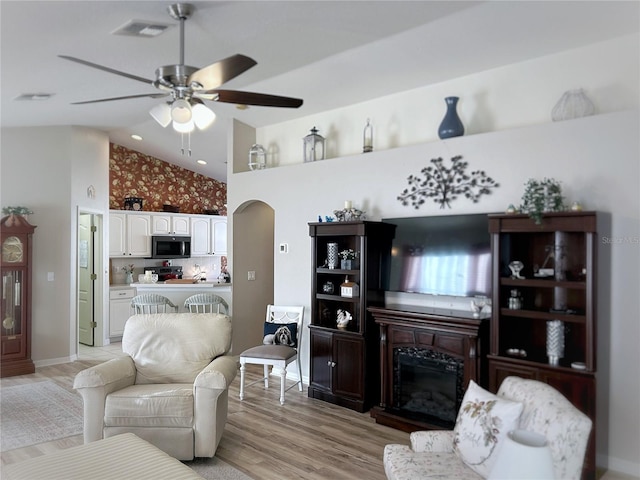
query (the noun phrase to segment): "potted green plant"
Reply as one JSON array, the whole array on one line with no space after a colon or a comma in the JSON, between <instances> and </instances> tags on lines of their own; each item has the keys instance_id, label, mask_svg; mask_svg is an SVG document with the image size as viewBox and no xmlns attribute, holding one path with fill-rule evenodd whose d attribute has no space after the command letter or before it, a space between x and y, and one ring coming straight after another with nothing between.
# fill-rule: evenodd
<instances>
[{"instance_id":1,"label":"potted green plant","mask_svg":"<svg viewBox=\"0 0 640 480\"><path fill-rule=\"evenodd\" d=\"M520 207L520 211L527 214L534 220L536 224L541 224L544 212L556 212L565 210L560 182L552 178L544 178L543 180L529 179L525 185L525 190L522 197L522 203Z\"/></svg>"}]
</instances>

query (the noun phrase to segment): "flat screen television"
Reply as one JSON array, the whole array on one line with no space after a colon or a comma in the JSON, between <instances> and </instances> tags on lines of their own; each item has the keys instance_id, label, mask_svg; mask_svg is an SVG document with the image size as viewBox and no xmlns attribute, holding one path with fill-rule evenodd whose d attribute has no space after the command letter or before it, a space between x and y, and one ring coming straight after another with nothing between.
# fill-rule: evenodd
<instances>
[{"instance_id":1,"label":"flat screen television","mask_svg":"<svg viewBox=\"0 0 640 480\"><path fill-rule=\"evenodd\" d=\"M491 263L490 236L488 230L488 216L484 214L454 215L396 218L387 218L382 221L397 225L392 248L388 291L468 297L491 295Z\"/></svg>"}]
</instances>

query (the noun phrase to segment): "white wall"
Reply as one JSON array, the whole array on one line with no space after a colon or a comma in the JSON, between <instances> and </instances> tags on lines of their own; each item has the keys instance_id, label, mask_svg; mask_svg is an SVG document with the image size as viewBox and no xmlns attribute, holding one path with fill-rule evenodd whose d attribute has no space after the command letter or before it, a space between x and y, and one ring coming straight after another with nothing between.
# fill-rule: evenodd
<instances>
[{"instance_id":1,"label":"white wall","mask_svg":"<svg viewBox=\"0 0 640 480\"><path fill-rule=\"evenodd\" d=\"M0 205L5 206L24 205L35 212L28 219L35 227L33 261L32 357L36 366L70 360L76 353L76 308L75 301L76 279L77 211L81 209L104 213L108 212L108 138L104 134L88 129L73 127L40 127L36 128L2 128ZM96 188L96 198L87 198L86 190L90 184ZM54 281L47 281L48 272L53 272Z\"/></svg>"},{"instance_id":2,"label":"white wall","mask_svg":"<svg viewBox=\"0 0 640 480\"><path fill-rule=\"evenodd\" d=\"M310 241L307 224L342 207L345 200L351 200L373 220L394 217L504 211L508 204L519 204L525 181L531 177L553 177L561 181L568 201L580 200L586 208L603 212L600 235L617 241L599 243L597 463L613 470L640 475L640 416L636 415L640 399L640 378L627 367L639 365L640 262L639 125L640 87L638 35L632 36L482 73L283 124L257 129L257 140L271 151L280 152L267 170L230 174L228 184L228 212L233 212L243 203L254 198L265 202L275 210L275 244L289 243L289 254L275 256L275 303L310 305ZM476 204L460 198L447 210L440 210L435 203L426 203L420 210L402 206L396 198L407 185L407 176L418 173L431 159L442 156L446 160L460 153L473 169L483 169L500 183L500 187ZM551 109L566 89L585 87L601 115L557 123L549 122ZM443 96L461 96L460 112L468 135L443 141L437 139L436 130L444 112ZM316 124L330 145L329 160L302 164L302 137ZM361 149L361 135L366 117L371 117L376 127L374 153L357 154ZM308 337L302 354L303 376L308 376ZM233 152L236 162L246 162L246 152Z\"/></svg>"}]
</instances>

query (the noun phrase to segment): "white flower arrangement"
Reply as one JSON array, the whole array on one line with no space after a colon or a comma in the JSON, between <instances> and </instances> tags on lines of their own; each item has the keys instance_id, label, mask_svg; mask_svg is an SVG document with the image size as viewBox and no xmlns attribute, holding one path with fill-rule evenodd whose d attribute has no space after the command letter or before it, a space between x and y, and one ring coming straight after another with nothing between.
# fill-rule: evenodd
<instances>
[{"instance_id":1,"label":"white flower arrangement","mask_svg":"<svg viewBox=\"0 0 640 480\"><path fill-rule=\"evenodd\" d=\"M343 260L351 260L356 259L357 256L355 251L352 249L347 249L338 253L338 256Z\"/></svg>"}]
</instances>

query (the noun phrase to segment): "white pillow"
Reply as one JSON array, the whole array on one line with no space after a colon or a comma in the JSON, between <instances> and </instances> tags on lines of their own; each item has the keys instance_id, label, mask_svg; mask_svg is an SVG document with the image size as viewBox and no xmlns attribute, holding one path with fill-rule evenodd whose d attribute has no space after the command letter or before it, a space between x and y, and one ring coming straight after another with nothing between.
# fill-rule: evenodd
<instances>
[{"instance_id":1,"label":"white pillow","mask_svg":"<svg viewBox=\"0 0 640 480\"><path fill-rule=\"evenodd\" d=\"M454 450L463 462L481 476L487 478L494 464L500 444L504 439L509 431L518 428L518 423L523 407L522 403L501 398L483 389L471 380L462 402L454 429Z\"/></svg>"}]
</instances>

